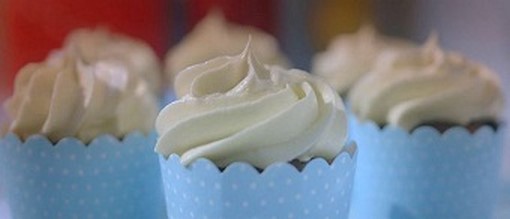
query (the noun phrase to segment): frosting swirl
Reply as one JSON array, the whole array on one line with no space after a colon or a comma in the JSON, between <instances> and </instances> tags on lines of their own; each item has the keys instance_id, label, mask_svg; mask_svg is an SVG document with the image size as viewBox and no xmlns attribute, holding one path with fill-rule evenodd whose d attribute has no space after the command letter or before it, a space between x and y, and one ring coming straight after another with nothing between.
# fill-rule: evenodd
<instances>
[{"instance_id":1,"label":"frosting swirl","mask_svg":"<svg viewBox=\"0 0 510 219\"><path fill-rule=\"evenodd\" d=\"M371 26L363 26L358 32L351 34L344 34L339 36L333 40L326 51L316 54L312 62L312 72L327 79L330 84L341 94L346 94L350 88L372 68L378 56L386 50L397 50L409 48L414 46L409 42L379 35Z\"/></svg>"},{"instance_id":2,"label":"frosting swirl","mask_svg":"<svg viewBox=\"0 0 510 219\"><path fill-rule=\"evenodd\" d=\"M248 26L242 26L227 22L220 11L213 11L197 24L191 32L177 45L169 51L166 58L165 65L165 69L167 76L173 80L178 73L191 65L198 64L219 56L235 55L244 48L249 36L251 36L254 53L259 57L263 63L285 67L289 65L285 56L280 52L278 43L274 37L258 29Z\"/></svg>"},{"instance_id":3,"label":"frosting swirl","mask_svg":"<svg viewBox=\"0 0 510 219\"><path fill-rule=\"evenodd\" d=\"M147 131L152 129L157 112L157 104L154 95L150 92L146 81L141 79L139 75L130 73L124 63L116 60L97 60L91 64L78 55L65 53L46 62L29 64L21 69L15 81L13 96L6 100L4 106L11 121L8 129L22 138L35 134L43 134L53 141L57 141L65 137L75 136L85 142L88 142L99 135L108 133L120 137L134 130Z\"/></svg>"},{"instance_id":4,"label":"frosting swirl","mask_svg":"<svg viewBox=\"0 0 510 219\"><path fill-rule=\"evenodd\" d=\"M503 106L503 97L499 82L495 74L483 66L467 59L457 54L444 52L437 46L437 38L432 36L423 47L403 52L388 52L381 56L371 73L366 76L354 86L349 96L353 111L363 120L372 120L380 124L393 124L409 130L421 124L433 122L447 122L462 125L466 125L471 122L482 120L497 121L500 117Z\"/></svg>"},{"instance_id":5,"label":"frosting swirl","mask_svg":"<svg viewBox=\"0 0 510 219\"><path fill-rule=\"evenodd\" d=\"M270 164L279 161L285 162L295 159L305 161L315 156L333 158L340 152L346 139L346 120L342 102L334 90L323 82L300 70L285 70L279 67L264 66L257 61L248 45L241 55L230 57L220 57L184 70L176 79L176 93L182 98L166 106L160 113L156 121L156 129L160 136L156 146L156 151L166 156L175 153L181 156L181 160L185 165L200 157L205 157L213 161L219 166L225 166L234 161L244 161L262 169Z\"/></svg>"},{"instance_id":6,"label":"frosting swirl","mask_svg":"<svg viewBox=\"0 0 510 219\"><path fill-rule=\"evenodd\" d=\"M100 61L107 61L111 60L121 62L128 68L128 73L137 74L140 78L145 79L148 83L150 90L157 94L160 92L161 77L161 70L158 58L149 45L142 41L123 35L111 33L105 29L97 29L93 30L87 29L79 29L70 33L65 42L63 49L50 55L49 59L55 58L60 59L63 53L71 53L80 55L83 62L88 63L94 63Z\"/></svg>"}]
</instances>

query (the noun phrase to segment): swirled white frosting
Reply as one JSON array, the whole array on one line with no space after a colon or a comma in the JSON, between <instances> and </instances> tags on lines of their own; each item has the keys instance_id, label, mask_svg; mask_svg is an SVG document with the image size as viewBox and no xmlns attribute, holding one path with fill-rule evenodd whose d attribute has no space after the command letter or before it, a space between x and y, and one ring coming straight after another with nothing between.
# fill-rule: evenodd
<instances>
[{"instance_id":1,"label":"swirled white frosting","mask_svg":"<svg viewBox=\"0 0 510 219\"><path fill-rule=\"evenodd\" d=\"M349 100L353 110L361 119L374 121L380 124L393 124L407 129L411 129L421 124L433 122L445 122L462 125L466 125L471 122L481 120L499 121L503 106L503 97L498 78L495 74L482 65L466 59L458 54L444 52L437 46L437 39L433 35L423 47L404 52L386 53L380 57L374 69L358 83L354 86L349 96Z\"/></svg>"},{"instance_id":2,"label":"swirled white frosting","mask_svg":"<svg viewBox=\"0 0 510 219\"><path fill-rule=\"evenodd\" d=\"M341 94L346 94L351 87L355 83L372 68L378 56L383 52L389 50L398 50L413 47L413 45L409 42L379 35L372 27L366 26L361 28L358 32L351 34L346 34L340 35L333 40L326 51L316 54L312 63L312 73L319 75L327 79L330 84Z\"/></svg>"},{"instance_id":3,"label":"swirled white frosting","mask_svg":"<svg viewBox=\"0 0 510 219\"><path fill-rule=\"evenodd\" d=\"M152 130L157 112L157 105L156 100L147 83L136 74L129 73L130 69L125 66L124 62L113 60L98 60L92 63L86 62L80 55L62 54L58 59L54 57L46 62L30 64L21 69L15 80L14 92L13 96L6 100L4 106L11 121L8 129L23 138L36 134L43 134L53 141L57 141L65 137L77 137L86 143L101 134L112 134L118 137L122 137L129 132L137 130L146 132Z\"/></svg>"},{"instance_id":4,"label":"swirled white frosting","mask_svg":"<svg viewBox=\"0 0 510 219\"><path fill-rule=\"evenodd\" d=\"M165 63L165 71L168 77L173 80L178 73L191 65L198 64L219 56L235 55L243 49L250 35L252 41L254 53L259 57L264 64L277 65L284 67L288 67L288 62L284 54L280 51L276 39L270 35L254 27L237 25L232 23L228 23L220 12L213 11L197 24L191 32L180 42L168 52Z\"/></svg>"},{"instance_id":5,"label":"swirled white frosting","mask_svg":"<svg viewBox=\"0 0 510 219\"><path fill-rule=\"evenodd\" d=\"M63 49L51 55L49 59L55 58L59 59L62 53L69 53L78 54L84 63L94 63L100 61L115 61L123 63L128 69L129 73L137 74L140 78L145 79L148 83L150 90L157 94L160 92L162 72L158 58L154 52L148 44L142 41L123 35L111 33L105 29L77 29L69 34L64 45Z\"/></svg>"},{"instance_id":6,"label":"swirled white frosting","mask_svg":"<svg viewBox=\"0 0 510 219\"><path fill-rule=\"evenodd\" d=\"M182 98L166 106L160 113L156 121L156 129L160 136L156 146L156 151L164 155L175 153L181 156L182 164L187 164L200 157L208 158L220 166L225 166L234 161L244 161L262 169L270 164L279 161L284 162L296 159L304 161L316 156L330 159L336 156L343 147L346 139L346 121L343 105L337 93L323 82L300 70L285 70L279 67L268 67L259 63L254 56L249 45L241 55L230 57L220 57L186 69L176 77L176 92Z\"/></svg>"}]
</instances>

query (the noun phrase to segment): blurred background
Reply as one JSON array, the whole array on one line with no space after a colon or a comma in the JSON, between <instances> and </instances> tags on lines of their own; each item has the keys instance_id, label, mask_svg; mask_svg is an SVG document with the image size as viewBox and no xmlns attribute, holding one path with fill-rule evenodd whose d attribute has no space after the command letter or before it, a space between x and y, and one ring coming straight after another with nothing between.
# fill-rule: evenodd
<instances>
[{"instance_id":1,"label":"blurred background","mask_svg":"<svg viewBox=\"0 0 510 219\"><path fill-rule=\"evenodd\" d=\"M113 31L127 34L144 40L149 43L161 58L212 8L220 9L229 21L241 24L255 26L275 36L279 41L282 48L296 68L309 70L311 59L315 52L323 50L331 39L338 34L356 31L363 24L373 24L381 32L388 35L401 37L422 43L433 30L439 33L440 43L445 49L460 52L487 65L500 75L508 104L510 95L510 1L500 0L320 0L133 0L0 0L0 103L12 93L14 77L19 69L27 63L43 60L48 52L61 46L64 38L68 32L76 28L104 26ZM497 213L497 218L510 218L510 146L510 134L507 134L502 175L503 182L501 203ZM0 218L6 218L5 206L2 201L2 193L0 187ZM510 110L507 103L505 115L506 121L510 121ZM0 112L0 124L6 119L2 108Z\"/></svg>"}]
</instances>

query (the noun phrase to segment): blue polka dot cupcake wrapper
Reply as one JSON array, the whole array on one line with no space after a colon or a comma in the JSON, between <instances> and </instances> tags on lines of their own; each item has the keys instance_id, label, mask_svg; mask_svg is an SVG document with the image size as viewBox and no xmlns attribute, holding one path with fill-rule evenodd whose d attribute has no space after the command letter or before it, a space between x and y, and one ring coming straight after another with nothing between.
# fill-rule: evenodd
<instances>
[{"instance_id":1,"label":"blue polka dot cupcake wrapper","mask_svg":"<svg viewBox=\"0 0 510 219\"><path fill-rule=\"evenodd\" d=\"M360 122L352 115L350 121L352 138L357 142L359 147L358 168L356 174L351 214L351 218L410 219L444 219L459 218L468 219L491 218L498 195L498 181L501 159L503 127L499 127L497 131L487 126L479 128L475 133L470 133L465 127L454 127L441 134L435 129L431 127L421 127L410 133L397 127L387 126L382 129L372 122Z\"/></svg>"},{"instance_id":2,"label":"blue polka dot cupcake wrapper","mask_svg":"<svg viewBox=\"0 0 510 219\"><path fill-rule=\"evenodd\" d=\"M30 136L24 143L15 134L9 134L0 140L0 163L3 169L2 177L12 217L14 218L165 218L164 199L162 188L158 157L153 151L156 138L155 134L145 135L136 132L125 136L123 141L109 135L100 136L87 145L74 138L65 138L54 145L46 137L39 135Z\"/></svg>"},{"instance_id":3,"label":"blue polka dot cupcake wrapper","mask_svg":"<svg viewBox=\"0 0 510 219\"><path fill-rule=\"evenodd\" d=\"M349 146L350 152L341 152L330 165L323 158L316 158L307 163L304 169L299 171L289 163L276 163L267 167L261 174L250 164L240 162L231 164L225 170L220 171L217 166L207 159L200 159L185 167L181 165L179 157L174 154L167 159L160 157L160 161L166 200L167 211L168 217L172 219L192 218L203 219L221 219L257 218L264 219L279 218L347 218L350 209L351 193L353 184L357 151L355 146Z\"/></svg>"}]
</instances>

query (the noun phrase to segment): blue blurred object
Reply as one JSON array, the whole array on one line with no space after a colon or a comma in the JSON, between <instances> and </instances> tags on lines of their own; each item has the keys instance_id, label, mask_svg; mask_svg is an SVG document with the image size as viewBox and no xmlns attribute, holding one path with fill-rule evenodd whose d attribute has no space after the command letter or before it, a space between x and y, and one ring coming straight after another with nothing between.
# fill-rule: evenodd
<instances>
[{"instance_id":1,"label":"blue blurred object","mask_svg":"<svg viewBox=\"0 0 510 219\"><path fill-rule=\"evenodd\" d=\"M160 100L160 109L162 109L170 103L176 100L177 98L174 90L172 89L166 89L161 99Z\"/></svg>"},{"instance_id":2,"label":"blue blurred object","mask_svg":"<svg viewBox=\"0 0 510 219\"><path fill-rule=\"evenodd\" d=\"M308 71L310 70L310 63L313 56L313 48L310 37L310 33L308 25L309 23L309 12L310 8L313 4L313 1L305 0L279 0L279 19L278 38L283 50L287 55L294 67Z\"/></svg>"}]
</instances>

